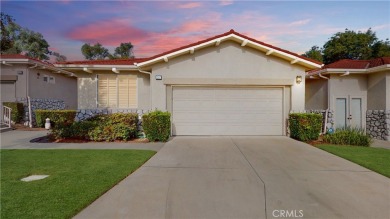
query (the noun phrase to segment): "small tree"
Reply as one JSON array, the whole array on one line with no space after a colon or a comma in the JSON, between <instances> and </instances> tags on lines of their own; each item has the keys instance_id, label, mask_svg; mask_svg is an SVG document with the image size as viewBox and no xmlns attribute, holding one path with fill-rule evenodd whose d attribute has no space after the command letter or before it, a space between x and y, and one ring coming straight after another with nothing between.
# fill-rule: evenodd
<instances>
[{"instance_id":1,"label":"small tree","mask_svg":"<svg viewBox=\"0 0 390 219\"><path fill-rule=\"evenodd\" d=\"M100 43L97 43L93 45L88 44L90 43L86 43L81 47L81 51L84 56L87 60L98 60L107 58L110 55L107 48L103 47Z\"/></svg>"},{"instance_id":2,"label":"small tree","mask_svg":"<svg viewBox=\"0 0 390 219\"><path fill-rule=\"evenodd\" d=\"M312 48L308 51L307 51L303 54L302 55L302 56L313 59L318 61L323 62L322 50L317 46L315 45L316 46L312 46Z\"/></svg>"},{"instance_id":3,"label":"small tree","mask_svg":"<svg viewBox=\"0 0 390 219\"><path fill-rule=\"evenodd\" d=\"M132 46L131 42L127 42L129 43L121 43L119 47L116 47L114 55L111 57L116 58L134 58L133 51L133 44Z\"/></svg>"}]
</instances>

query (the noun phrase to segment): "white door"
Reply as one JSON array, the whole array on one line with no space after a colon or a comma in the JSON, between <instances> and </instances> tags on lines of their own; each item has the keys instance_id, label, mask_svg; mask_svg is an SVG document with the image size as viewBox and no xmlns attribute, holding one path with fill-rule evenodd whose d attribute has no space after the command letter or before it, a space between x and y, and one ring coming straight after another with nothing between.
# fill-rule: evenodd
<instances>
[{"instance_id":1,"label":"white door","mask_svg":"<svg viewBox=\"0 0 390 219\"><path fill-rule=\"evenodd\" d=\"M349 96L347 97L342 97L336 98L336 102L335 119L336 128L343 128L348 127L357 128L361 128L363 127L362 118L362 98L360 97L353 97Z\"/></svg>"},{"instance_id":2,"label":"white door","mask_svg":"<svg viewBox=\"0 0 390 219\"><path fill-rule=\"evenodd\" d=\"M173 102L172 111L173 115L172 124L172 135L283 135L283 88L258 88L236 87L173 87Z\"/></svg>"}]
</instances>

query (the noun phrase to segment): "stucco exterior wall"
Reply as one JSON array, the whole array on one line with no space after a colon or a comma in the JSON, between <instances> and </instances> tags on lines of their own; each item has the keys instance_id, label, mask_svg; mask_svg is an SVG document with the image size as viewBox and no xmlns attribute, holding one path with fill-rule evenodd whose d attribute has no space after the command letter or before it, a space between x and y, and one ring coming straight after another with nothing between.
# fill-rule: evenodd
<instances>
[{"instance_id":1,"label":"stucco exterior wall","mask_svg":"<svg viewBox=\"0 0 390 219\"><path fill-rule=\"evenodd\" d=\"M50 71L42 69L29 69L29 97L37 99L52 99L63 100L65 104L65 109L77 109L77 78L73 77L66 76L62 74L53 73ZM43 81L44 75L51 76L55 78L55 82L54 84Z\"/></svg>"},{"instance_id":2,"label":"stucco exterior wall","mask_svg":"<svg viewBox=\"0 0 390 219\"><path fill-rule=\"evenodd\" d=\"M15 83L15 101L28 96L32 98L39 99L53 99L62 100L66 103L66 108L71 109L76 109L77 105L77 79L73 77L69 77L62 74L53 73L50 71L43 69L34 69L28 68L26 64L21 64L17 65L9 66L1 65L1 75L13 75L17 76L17 80ZM48 83L43 81L44 74L45 75L51 76L55 77L55 84ZM39 78L37 73L40 73Z\"/></svg>"},{"instance_id":3,"label":"stucco exterior wall","mask_svg":"<svg viewBox=\"0 0 390 219\"><path fill-rule=\"evenodd\" d=\"M367 88L368 90L367 81L367 75L350 75L342 77L338 75L331 75L329 81L330 109L335 110L335 99L339 97L349 97L347 96L356 97L362 97L362 113L366 112L367 108Z\"/></svg>"},{"instance_id":4,"label":"stucco exterior wall","mask_svg":"<svg viewBox=\"0 0 390 219\"><path fill-rule=\"evenodd\" d=\"M237 43L230 41L221 43L218 47L208 47L197 51L193 54L189 54L170 59L167 63L162 62L152 66L152 75L151 79L152 93L152 109L157 108L163 110L168 110L167 97L167 87L164 83L164 80L155 80L155 75L162 75L163 79L187 79L197 81L201 79L205 81L209 80L211 84L218 80L225 81L236 81L235 85L245 85L250 82L262 79L258 85L265 84L279 80L289 81L289 85L291 92L291 99L286 100L291 106L291 110L295 110L300 111L304 110L305 92L305 84L304 80L299 84L294 83L296 76L299 75L304 79L305 72L303 67L296 64L292 65L286 61L275 57L271 55L267 56L263 53L251 48L246 47L242 47Z\"/></svg>"},{"instance_id":5,"label":"stucco exterior wall","mask_svg":"<svg viewBox=\"0 0 390 219\"><path fill-rule=\"evenodd\" d=\"M115 74L110 71L101 71L93 74L87 73L78 73L78 109L97 109L97 88L98 80L96 76L98 74ZM133 74L137 75L137 97L138 105L137 109L142 109L146 110L150 109L151 104L150 99L150 82L149 75L147 74L135 72L122 72L119 74Z\"/></svg>"},{"instance_id":6,"label":"stucco exterior wall","mask_svg":"<svg viewBox=\"0 0 390 219\"><path fill-rule=\"evenodd\" d=\"M307 79L306 82L305 91L306 89L305 96L305 108L308 110L313 109L320 110L327 109L328 107L328 81L325 79Z\"/></svg>"},{"instance_id":7,"label":"stucco exterior wall","mask_svg":"<svg viewBox=\"0 0 390 219\"><path fill-rule=\"evenodd\" d=\"M389 111L390 109L390 72L389 70L386 74L386 110Z\"/></svg>"},{"instance_id":8,"label":"stucco exterior wall","mask_svg":"<svg viewBox=\"0 0 390 219\"><path fill-rule=\"evenodd\" d=\"M389 93L389 91L387 87L386 88L387 80L386 74L384 71L383 73L379 73L371 74L368 75L368 81L367 106L368 110L382 110L386 109L386 106L388 101L386 101L387 97L386 93Z\"/></svg>"},{"instance_id":9,"label":"stucco exterior wall","mask_svg":"<svg viewBox=\"0 0 390 219\"><path fill-rule=\"evenodd\" d=\"M26 65L16 65L10 66L2 65L1 68L1 75L10 75L17 76L17 80L15 83L15 88L16 86L15 93L15 100L12 101L15 101L19 98L22 98L27 96L27 92L28 84L27 85L28 79L28 70ZM23 72L23 74L18 74L18 72Z\"/></svg>"}]
</instances>

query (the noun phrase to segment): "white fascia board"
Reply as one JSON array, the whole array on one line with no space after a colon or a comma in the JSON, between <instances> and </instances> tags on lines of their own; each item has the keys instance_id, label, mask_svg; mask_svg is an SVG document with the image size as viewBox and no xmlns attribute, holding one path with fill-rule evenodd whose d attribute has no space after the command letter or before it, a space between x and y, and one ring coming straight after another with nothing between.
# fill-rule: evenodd
<instances>
[{"instance_id":1,"label":"white fascia board","mask_svg":"<svg viewBox=\"0 0 390 219\"><path fill-rule=\"evenodd\" d=\"M197 45L193 47L186 48L160 57L140 63L138 63L139 68L140 67L157 62L165 59L163 58L166 57L171 57L190 52L191 54L191 50L204 47L210 45L215 45L218 43L230 38L234 38L239 40L242 42L246 41L245 46L249 45L251 44L264 49L268 51L272 50L274 52L271 54L278 54L284 58L288 58L288 61L297 60L297 62L305 63L305 64L310 66L314 68L320 68L323 66L322 65L314 63L290 54L265 46L241 37L234 34L229 34L229 35L214 39L210 41Z\"/></svg>"},{"instance_id":2,"label":"white fascia board","mask_svg":"<svg viewBox=\"0 0 390 219\"><path fill-rule=\"evenodd\" d=\"M368 73L367 69L323 69L316 71L309 74L306 74L305 77L316 76L314 75L323 74L343 74L348 71L351 74L361 74Z\"/></svg>"},{"instance_id":3,"label":"white fascia board","mask_svg":"<svg viewBox=\"0 0 390 219\"><path fill-rule=\"evenodd\" d=\"M137 67L134 65L88 65L82 64L84 65L68 64L55 64L56 67L61 68L78 69L82 70L83 68L87 68L93 70L110 70L110 72L112 68L116 68L122 70L137 70Z\"/></svg>"},{"instance_id":4,"label":"white fascia board","mask_svg":"<svg viewBox=\"0 0 390 219\"><path fill-rule=\"evenodd\" d=\"M273 52L270 54L275 54L275 53L288 58L288 61L297 60L297 61L293 63L300 62L301 62L313 67L314 68L321 68L322 66L322 65L314 63L290 54L283 52L261 44L251 41L249 41L247 45L250 44L251 44L264 49L268 51L272 50ZM247 39L234 35L232 36L243 41Z\"/></svg>"},{"instance_id":5,"label":"white fascia board","mask_svg":"<svg viewBox=\"0 0 390 219\"><path fill-rule=\"evenodd\" d=\"M137 64L138 67L141 67L150 64L160 61L164 60L165 56L168 60L170 57L174 57L183 54L187 53L191 53L192 55L191 51L210 45L217 45L215 44L219 41L221 42L236 35L231 34L226 36L225 36L206 42L200 44L195 46L179 50L150 60L143 62Z\"/></svg>"},{"instance_id":6,"label":"white fascia board","mask_svg":"<svg viewBox=\"0 0 390 219\"><path fill-rule=\"evenodd\" d=\"M372 73L386 70L390 70L390 64L385 64L383 65L367 69L369 73Z\"/></svg>"}]
</instances>

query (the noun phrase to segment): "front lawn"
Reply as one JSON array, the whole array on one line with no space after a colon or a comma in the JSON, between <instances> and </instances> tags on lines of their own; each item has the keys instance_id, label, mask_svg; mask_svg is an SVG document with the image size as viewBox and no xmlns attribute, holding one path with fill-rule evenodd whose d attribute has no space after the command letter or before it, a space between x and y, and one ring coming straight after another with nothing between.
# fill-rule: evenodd
<instances>
[{"instance_id":1,"label":"front lawn","mask_svg":"<svg viewBox=\"0 0 390 219\"><path fill-rule=\"evenodd\" d=\"M375 148L355 146L350 146L328 145L319 145L319 148L333 154L353 162L390 178L390 150L381 148Z\"/></svg>"},{"instance_id":2,"label":"front lawn","mask_svg":"<svg viewBox=\"0 0 390 219\"><path fill-rule=\"evenodd\" d=\"M87 206L123 179L134 171L156 153L155 151L137 150L1 150L1 218L70 218ZM20 179L33 174L36 175L50 175L47 179L29 182L20 181Z\"/></svg>"}]
</instances>

